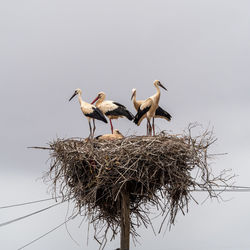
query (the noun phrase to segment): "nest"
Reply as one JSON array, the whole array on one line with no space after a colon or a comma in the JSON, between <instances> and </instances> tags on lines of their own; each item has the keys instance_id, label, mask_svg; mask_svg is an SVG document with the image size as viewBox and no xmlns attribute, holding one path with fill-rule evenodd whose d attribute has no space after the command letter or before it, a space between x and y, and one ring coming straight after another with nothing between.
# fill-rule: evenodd
<instances>
[{"instance_id":1,"label":"nest","mask_svg":"<svg viewBox=\"0 0 250 250\"><path fill-rule=\"evenodd\" d=\"M143 225L147 227L151 222L149 212L151 205L156 206L163 216L163 221L170 225L174 224L177 212L181 211L184 215L188 210L188 205L192 197L191 191L198 189L206 190L211 197L218 197L213 190L214 186L220 183L224 184L232 177L226 178L221 174L217 176L213 176L208 165L208 148L215 140L211 131L207 131L193 138L190 127L187 133L180 135L174 135L163 133L153 137L133 136L118 140L106 141L75 139L56 140L50 144L52 160L50 169L47 176L53 184L54 192L61 195L66 199L74 200L76 206L79 210L79 214L87 216L94 227L96 234L96 239L105 239L108 229L112 230L114 237L119 231L121 212L121 202L122 192L126 192L129 196L130 201L131 235L136 236L136 227ZM100 237L100 228L104 232Z\"/></svg>"}]
</instances>

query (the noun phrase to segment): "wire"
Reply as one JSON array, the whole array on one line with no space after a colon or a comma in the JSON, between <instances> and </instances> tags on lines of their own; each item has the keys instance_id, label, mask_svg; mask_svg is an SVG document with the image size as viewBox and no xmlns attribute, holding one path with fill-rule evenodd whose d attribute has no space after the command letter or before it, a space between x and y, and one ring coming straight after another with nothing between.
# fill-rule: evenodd
<instances>
[{"instance_id":1,"label":"wire","mask_svg":"<svg viewBox=\"0 0 250 250\"><path fill-rule=\"evenodd\" d=\"M52 229L46 233L36 238L30 242L23 246L17 249L19 250L23 249L28 246L44 237L51 233L62 226L70 220L74 218L76 216L74 215L71 216L65 221Z\"/></svg>"},{"instance_id":2,"label":"wire","mask_svg":"<svg viewBox=\"0 0 250 250\"><path fill-rule=\"evenodd\" d=\"M62 196L54 198L50 198L38 200L28 202L16 204L9 205L0 207L0 209L4 209L14 207L22 206L31 204L44 202L46 201L53 200L57 198L61 198Z\"/></svg>"},{"instance_id":3,"label":"wire","mask_svg":"<svg viewBox=\"0 0 250 250\"><path fill-rule=\"evenodd\" d=\"M213 185L211 186L222 187L227 188L242 189L250 189L250 186L243 186L229 185Z\"/></svg>"},{"instance_id":4,"label":"wire","mask_svg":"<svg viewBox=\"0 0 250 250\"><path fill-rule=\"evenodd\" d=\"M49 209L56 206L61 204L65 202L66 201L62 201L62 202L54 204L50 206L39 210L31 213L24 216L19 217L15 219L5 222L0 224L0 228L1 227L8 225L17 221L19 221L26 218L34 215Z\"/></svg>"},{"instance_id":5,"label":"wire","mask_svg":"<svg viewBox=\"0 0 250 250\"><path fill-rule=\"evenodd\" d=\"M32 204L39 203L47 201L56 199L58 198L62 198L62 196L58 196L60 197L52 198L44 199L32 201L18 204L9 205L0 207L0 209L4 209L9 208L21 206ZM212 185L214 186L227 188L231 188L230 192L231 191L235 191L239 192L240 190L234 190L237 189L245 189L240 191L242 191L246 192L246 191L250 190L250 187L246 186L234 186L218 185ZM192 191L207 191L205 190L189 190ZM214 191L223 191L219 189L220 190L211 190ZM225 191L229 189L223 189Z\"/></svg>"},{"instance_id":6,"label":"wire","mask_svg":"<svg viewBox=\"0 0 250 250\"><path fill-rule=\"evenodd\" d=\"M206 192L210 191L219 192L250 192L250 188L244 188L246 189L240 188L242 189L214 189L210 190L202 189L190 190L188 191L195 192Z\"/></svg>"}]
</instances>

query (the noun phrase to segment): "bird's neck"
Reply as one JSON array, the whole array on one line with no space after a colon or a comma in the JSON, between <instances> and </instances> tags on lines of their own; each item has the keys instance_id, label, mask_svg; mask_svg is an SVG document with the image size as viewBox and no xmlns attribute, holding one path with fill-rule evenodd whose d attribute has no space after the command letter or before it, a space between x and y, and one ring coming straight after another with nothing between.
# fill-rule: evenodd
<instances>
[{"instance_id":1,"label":"bird's neck","mask_svg":"<svg viewBox=\"0 0 250 250\"><path fill-rule=\"evenodd\" d=\"M100 105L100 104L104 101L105 97L102 97L98 99L96 103L96 106Z\"/></svg>"},{"instance_id":2,"label":"bird's neck","mask_svg":"<svg viewBox=\"0 0 250 250\"><path fill-rule=\"evenodd\" d=\"M84 102L83 101L81 95L82 94L78 94L78 98L80 105Z\"/></svg>"},{"instance_id":3,"label":"bird's neck","mask_svg":"<svg viewBox=\"0 0 250 250\"><path fill-rule=\"evenodd\" d=\"M154 94L157 104L159 102L160 96L160 89L158 85L155 85L157 91L155 95Z\"/></svg>"},{"instance_id":4,"label":"bird's neck","mask_svg":"<svg viewBox=\"0 0 250 250\"><path fill-rule=\"evenodd\" d=\"M133 102L133 104L136 110L138 111L138 110L140 106L136 99L136 95L135 93L132 100Z\"/></svg>"},{"instance_id":5,"label":"bird's neck","mask_svg":"<svg viewBox=\"0 0 250 250\"><path fill-rule=\"evenodd\" d=\"M136 93L134 93L133 98L132 100L134 105L136 104Z\"/></svg>"}]
</instances>

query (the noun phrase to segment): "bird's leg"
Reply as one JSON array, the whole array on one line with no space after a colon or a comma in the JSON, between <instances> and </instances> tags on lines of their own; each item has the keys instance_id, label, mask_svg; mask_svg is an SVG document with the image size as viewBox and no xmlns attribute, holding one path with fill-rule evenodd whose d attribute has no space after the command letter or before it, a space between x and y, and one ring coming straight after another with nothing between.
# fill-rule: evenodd
<instances>
[{"instance_id":1,"label":"bird's leg","mask_svg":"<svg viewBox=\"0 0 250 250\"><path fill-rule=\"evenodd\" d=\"M92 140L92 129L91 124L89 119L89 125L90 133L88 138L91 138Z\"/></svg>"},{"instance_id":2,"label":"bird's leg","mask_svg":"<svg viewBox=\"0 0 250 250\"><path fill-rule=\"evenodd\" d=\"M93 137L96 129L95 123L95 119L93 119Z\"/></svg>"},{"instance_id":3,"label":"bird's leg","mask_svg":"<svg viewBox=\"0 0 250 250\"><path fill-rule=\"evenodd\" d=\"M149 134L149 123L147 118L147 137Z\"/></svg>"},{"instance_id":4,"label":"bird's leg","mask_svg":"<svg viewBox=\"0 0 250 250\"><path fill-rule=\"evenodd\" d=\"M152 135L152 127L149 119L147 119L149 128L149 132L148 135Z\"/></svg>"},{"instance_id":5,"label":"bird's leg","mask_svg":"<svg viewBox=\"0 0 250 250\"><path fill-rule=\"evenodd\" d=\"M150 127L149 125L149 135L152 136L152 128L151 123L149 123Z\"/></svg>"},{"instance_id":6,"label":"bird's leg","mask_svg":"<svg viewBox=\"0 0 250 250\"><path fill-rule=\"evenodd\" d=\"M111 127L111 131L113 135L113 127L111 119L109 118L110 123Z\"/></svg>"},{"instance_id":7,"label":"bird's leg","mask_svg":"<svg viewBox=\"0 0 250 250\"><path fill-rule=\"evenodd\" d=\"M155 136L155 130L154 117L153 118L152 126L153 128L153 136Z\"/></svg>"}]
</instances>

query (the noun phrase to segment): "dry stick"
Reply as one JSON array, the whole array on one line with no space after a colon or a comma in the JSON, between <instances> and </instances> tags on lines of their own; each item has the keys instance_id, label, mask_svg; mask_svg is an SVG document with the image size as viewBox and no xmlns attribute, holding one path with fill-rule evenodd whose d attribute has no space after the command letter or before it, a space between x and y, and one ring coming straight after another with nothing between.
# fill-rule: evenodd
<instances>
[{"instance_id":1,"label":"dry stick","mask_svg":"<svg viewBox=\"0 0 250 250\"><path fill-rule=\"evenodd\" d=\"M26 147L29 149L37 149L48 150L52 150L52 148L44 147L36 146L32 146L30 147Z\"/></svg>"},{"instance_id":2,"label":"dry stick","mask_svg":"<svg viewBox=\"0 0 250 250\"><path fill-rule=\"evenodd\" d=\"M65 227L68 234L74 243L79 247L80 247L80 245L73 237L69 231L67 224L68 223L65 223ZM69 205L70 205L68 200L67 213L66 211L65 221L67 221L67 219L69 211Z\"/></svg>"}]
</instances>

